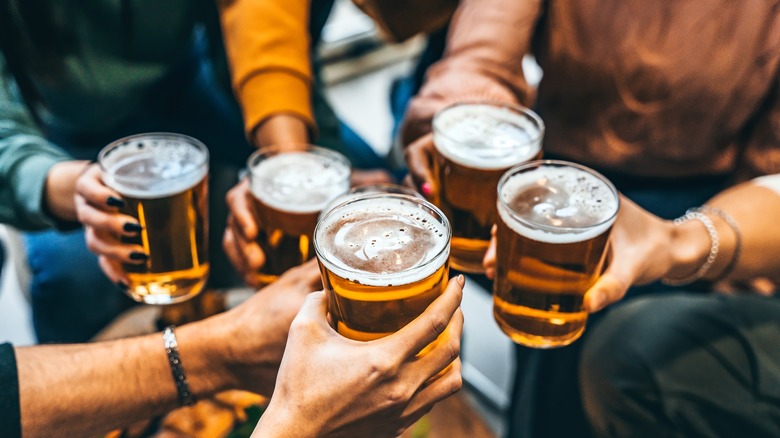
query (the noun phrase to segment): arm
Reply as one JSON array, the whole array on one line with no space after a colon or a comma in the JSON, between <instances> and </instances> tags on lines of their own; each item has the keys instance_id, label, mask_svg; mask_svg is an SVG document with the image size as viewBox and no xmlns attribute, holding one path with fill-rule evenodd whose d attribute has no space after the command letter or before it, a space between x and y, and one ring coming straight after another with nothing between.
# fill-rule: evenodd
<instances>
[{"instance_id":1,"label":"arm","mask_svg":"<svg viewBox=\"0 0 780 438\"><path fill-rule=\"evenodd\" d=\"M523 56L530 52L530 43L541 9L541 0L518 1L510 0L462 0L451 24L444 58L430 68L426 75L426 80L420 92L410 103L402 129L403 143L408 144L431 130L430 123L436 111L452 103L468 100L491 100L512 103L522 102L528 105L532 94L523 76L522 65Z\"/></svg>"},{"instance_id":2,"label":"arm","mask_svg":"<svg viewBox=\"0 0 780 438\"><path fill-rule=\"evenodd\" d=\"M364 343L345 340L328 327L323 293L313 294L291 329L290 324L308 291L320 284L315 261L293 270L233 311L176 329L181 359L194 397L204 397L223 389L239 387L270 395L279 371L279 383L255 436L326 436L347 433L351 436L394 436L430 409L435 402L457 391L461 384L458 354L463 319L459 309L463 282L452 280L446 292L409 326L384 340ZM162 413L177 406L177 397L160 334L95 344L27 347L17 349L22 431L25 437L60 435L67 436L93 435ZM440 334L446 326L447 330L438 345L421 360L415 354ZM431 378L453 361L453 366L429 382Z\"/></svg>"},{"instance_id":3,"label":"arm","mask_svg":"<svg viewBox=\"0 0 780 438\"><path fill-rule=\"evenodd\" d=\"M692 220L679 225L653 215L622 196L620 210L610 236L610 259L606 271L585 295L585 307L590 312L595 312L621 299L631 286L646 284L664 278L684 278L694 273L706 262L711 246L710 235L700 221ZM737 237L731 226L717 214L707 214L715 226L719 241L718 255L702 280L747 281L761 277L780 282L780 273L777 253L780 246L780 229L775 225L780 215L780 175L772 175L773 189L756 180L737 185L712 198L707 205L721 210L733 218L738 227L742 244L741 252L736 253ZM495 234L483 261L489 278L495 276Z\"/></svg>"},{"instance_id":4,"label":"arm","mask_svg":"<svg viewBox=\"0 0 780 438\"><path fill-rule=\"evenodd\" d=\"M257 146L285 143L307 143L310 131L315 129L311 106L311 96L312 76L310 64L310 43L308 31L310 0L234 0L220 2L220 14L234 91L243 109L247 137Z\"/></svg>"},{"instance_id":5,"label":"arm","mask_svg":"<svg viewBox=\"0 0 780 438\"><path fill-rule=\"evenodd\" d=\"M0 222L10 224L21 229L34 230L57 225L57 221L71 222L76 219L73 195L75 179L84 166L84 162L70 161L66 153L46 140L36 126L24 103L18 97L2 56L0 54Z\"/></svg>"},{"instance_id":6,"label":"arm","mask_svg":"<svg viewBox=\"0 0 780 438\"><path fill-rule=\"evenodd\" d=\"M445 106L458 102L473 100L486 100L529 105L532 93L523 76L522 65L523 56L530 52L530 43L541 9L541 0L520 1L508 0L462 0L452 22L444 58L430 68L420 92L409 104L401 130L402 142L407 146L405 152L410 176L418 190L429 198L435 197L436 185L431 173L434 147L431 133L431 124L434 114Z\"/></svg>"},{"instance_id":7,"label":"arm","mask_svg":"<svg viewBox=\"0 0 780 438\"><path fill-rule=\"evenodd\" d=\"M16 350L20 396L22 432L25 437L48 436L78 436L94 435L169 411L177 406L178 400L160 333L147 336L92 344L21 347ZM271 394L285 345L290 324L308 292L321 286L316 262L293 270L237 308L203 321L179 327L176 332L181 360L189 381L189 386L196 398L206 397L223 389L242 387L267 395Z\"/></svg>"}]
</instances>

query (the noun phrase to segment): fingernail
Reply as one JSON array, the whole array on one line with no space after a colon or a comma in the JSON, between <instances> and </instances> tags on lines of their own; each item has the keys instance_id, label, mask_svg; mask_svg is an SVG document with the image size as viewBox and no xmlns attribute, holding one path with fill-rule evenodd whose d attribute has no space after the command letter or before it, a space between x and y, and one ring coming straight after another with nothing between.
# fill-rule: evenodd
<instances>
[{"instance_id":1,"label":"fingernail","mask_svg":"<svg viewBox=\"0 0 780 438\"><path fill-rule=\"evenodd\" d=\"M106 201L106 205L110 206L111 207L123 207L125 206L125 202L121 199L111 196L109 196Z\"/></svg>"},{"instance_id":2,"label":"fingernail","mask_svg":"<svg viewBox=\"0 0 780 438\"><path fill-rule=\"evenodd\" d=\"M432 194L433 193L433 189L432 184L428 182L424 182L421 186L421 190L424 195L428 196Z\"/></svg>"},{"instance_id":3,"label":"fingernail","mask_svg":"<svg viewBox=\"0 0 780 438\"><path fill-rule=\"evenodd\" d=\"M117 287L118 287L123 291L127 291L129 287L128 285L121 281L117 281L119 282L116 282Z\"/></svg>"},{"instance_id":4,"label":"fingernail","mask_svg":"<svg viewBox=\"0 0 780 438\"><path fill-rule=\"evenodd\" d=\"M130 260L148 260L149 256L147 254L139 252L131 252L129 256Z\"/></svg>"},{"instance_id":5,"label":"fingernail","mask_svg":"<svg viewBox=\"0 0 780 438\"><path fill-rule=\"evenodd\" d=\"M124 231L137 233L143 231L143 227L139 224L129 222L124 224L123 229Z\"/></svg>"},{"instance_id":6,"label":"fingernail","mask_svg":"<svg viewBox=\"0 0 780 438\"><path fill-rule=\"evenodd\" d=\"M465 279L464 275L460 274L457 278L457 282L459 283L461 287L464 287L465 285Z\"/></svg>"}]
</instances>

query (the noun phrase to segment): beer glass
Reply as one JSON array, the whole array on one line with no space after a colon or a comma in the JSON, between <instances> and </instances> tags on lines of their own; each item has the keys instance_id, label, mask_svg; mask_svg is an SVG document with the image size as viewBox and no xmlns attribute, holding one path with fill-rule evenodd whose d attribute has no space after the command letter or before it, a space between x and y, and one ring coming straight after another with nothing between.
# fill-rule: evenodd
<instances>
[{"instance_id":1,"label":"beer glass","mask_svg":"<svg viewBox=\"0 0 780 438\"><path fill-rule=\"evenodd\" d=\"M209 168L209 155L206 146L198 140L184 135L161 133L151 133L131 136L112 142L99 153L98 162L102 169L104 183L124 197L125 205L119 211L137 219L143 228L137 237L123 237L124 242L139 244L150 257L143 264L122 264L129 281L127 292L136 301L152 304L169 304L184 301L200 293L205 285L209 274L207 177Z\"/></svg>"},{"instance_id":2,"label":"beer glass","mask_svg":"<svg viewBox=\"0 0 780 438\"><path fill-rule=\"evenodd\" d=\"M470 273L483 273L482 261L490 239L490 230L496 219L496 188L501 175L512 166L541 157L541 146L544 130L544 124L537 114L527 109L510 105L487 102L458 103L438 111L433 120L433 137L436 153L433 167L437 189L433 202L442 209L452 224L452 246L451 263L453 268Z\"/></svg>"},{"instance_id":3,"label":"beer glass","mask_svg":"<svg viewBox=\"0 0 780 438\"><path fill-rule=\"evenodd\" d=\"M270 284L286 271L314 257L312 238L319 214L332 200L346 192L349 188L351 170L349 161L339 153L315 146L307 146L294 152L283 152L276 148L270 148L255 152L248 160L248 165L251 191L255 199L255 209L260 222L259 242L267 260L258 274L259 283Z\"/></svg>"},{"instance_id":4,"label":"beer glass","mask_svg":"<svg viewBox=\"0 0 780 438\"><path fill-rule=\"evenodd\" d=\"M619 208L619 200L617 190L606 178L586 167L562 161L545 160L532 162L512 168L502 177L498 185L497 260L494 288L494 316L499 326L514 342L531 347L549 348L567 345L579 338L586 326L587 314L583 307L583 295L596 282L603 270L609 234Z\"/></svg>"},{"instance_id":5,"label":"beer glass","mask_svg":"<svg viewBox=\"0 0 780 438\"><path fill-rule=\"evenodd\" d=\"M447 284L450 232L448 220L439 209L420 197L405 194L375 193L351 199L332 208L318 223L314 237L315 248L322 273L325 290L328 295L329 311L334 329L344 336L356 340L366 341L376 339L396 332L422 313L443 291Z\"/></svg>"}]
</instances>

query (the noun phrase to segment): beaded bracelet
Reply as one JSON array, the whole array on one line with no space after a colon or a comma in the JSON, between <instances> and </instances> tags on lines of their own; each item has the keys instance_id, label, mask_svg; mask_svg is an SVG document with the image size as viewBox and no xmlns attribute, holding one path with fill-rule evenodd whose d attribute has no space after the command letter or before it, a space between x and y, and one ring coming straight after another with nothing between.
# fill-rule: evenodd
<instances>
[{"instance_id":1,"label":"beaded bracelet","mask_svg":"<svg viewBox=\"0 0 780 438\"><path fill-rule=\"evenodd\" d=\"M164 344L174 382L176 386L179 400L182 406L189 406L195 403L195 399L190 391L188 384L188 380L185 374L178 350L178 345L174 331L174 325L165 328L163 335Z\"/></svg>"},{"instance_id":2,"label":"beaded bracelet","mask_svg":"<svg viewBox=\"0 0 780 438\"><path fill-rule=\"evenodd\" d=\"M735 236L735 243L734 252L731 259L724 269L714 278L710 281L716 282L725 278L735 267L741 255L742 249L742 235L739 226L732 216L719 208L712 207L708 205L704 205L701 207L692 209L688 211L697 211L715 215L723 219L732 230Z\"/></svg>"},{"instance_id":3,"label":"beaded bracelet","mask_svg":"<svg viewBox=\"0 0 780 438\"><path fill-rule=\"evenodd\" d=\"M678 226L692 220L698 220L704 225L710 237L711 247L707 259L692 275L680 279L662 278L662 282L667 285L674 286L680 286L692 283L702 278L709 270L714 263L717 257L719 249L719 235L711 219L701 212L690 209L682 216L673 221L674 225Z\"/></svg>"}]
</instances>

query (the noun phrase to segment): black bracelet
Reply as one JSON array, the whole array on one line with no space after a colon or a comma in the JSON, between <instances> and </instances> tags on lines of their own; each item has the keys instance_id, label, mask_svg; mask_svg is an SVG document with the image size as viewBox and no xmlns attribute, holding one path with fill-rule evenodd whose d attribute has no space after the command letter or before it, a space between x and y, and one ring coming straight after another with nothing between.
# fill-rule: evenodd
<instances>
[{"instance_id":1,"label":"black bracelet","mask_svg":"<svg viewBox=\"0 0 780 438\"><path fill-rule=\"evenodd\" d=\"M195 399L190 391L187 378L179 355L177 342L174 330L175 326L172 325L165 328L163 335L164 344L174 382L176 386L180 404L183 406L189 406L195 404Z\"/></svg>"}]
</instances>

